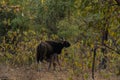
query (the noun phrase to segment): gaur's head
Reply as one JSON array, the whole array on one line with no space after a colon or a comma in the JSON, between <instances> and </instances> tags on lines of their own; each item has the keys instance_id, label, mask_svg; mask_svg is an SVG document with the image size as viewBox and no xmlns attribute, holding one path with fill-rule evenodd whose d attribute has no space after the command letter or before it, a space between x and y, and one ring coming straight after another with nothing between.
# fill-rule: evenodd
<instances>
[{"instance_id":1,"label":"gaur's head","mask_svg":"<svg viewBox=\"0 0 120 80\"><path fill-rule=\"evenodd\" d=\"M62 43L65 48L70 47L70 43L67 41L63 41Z\"/></svg>"}]
</instances>

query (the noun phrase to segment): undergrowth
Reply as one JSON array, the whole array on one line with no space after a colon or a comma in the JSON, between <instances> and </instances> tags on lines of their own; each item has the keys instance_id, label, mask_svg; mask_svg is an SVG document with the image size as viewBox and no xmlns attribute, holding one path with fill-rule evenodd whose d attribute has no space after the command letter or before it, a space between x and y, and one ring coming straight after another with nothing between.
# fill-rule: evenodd
<instances>
[{"instance_id":1,"label":"undergrowth","mask_svg":"<svg viewBox=\"0 0 120 80\"><path fill-rule=\"evenodd\" d=\"M25 66L25 65L29 66L36 63L36 58L35 60L36 52L36 48L38 44L42 41L49 39L47 36L41 37L41 35L37 35L37 33L29 31L30 32L24 32L24 36L20 34L21 35L17 35L17 38L15 42L14 43L10 42L12 41L12 37L14 37L14 34L12 33L6 38L9 39L9 42L3 41L5 40L3 36L2 43L0 45L1 49L0 50L0 64L4 64L3 63L11 65L20 67L21 66ZM93 56L93 52L91 51L91 47L88 47L80 42L74 43L71 42L71 47L67 49L63 49L62 54L59 56L61 64L62 67L68 70L71 75L70 77L67 78L70 80L72 80L72 77L71 76L76 76L77 77L81 76L84 80L88 80L91 75L92 64ZM99 72L104 78L108 78L113 74L120 76L120 58L117 54L109 52L107 54L108 59L106 71L110 72L108 73L110 74L106 74L106 72L102 71L98 68L100 61L103 56L100 50L97 50L97 54L95 66L95 70L96 72L101 71ZM54 40L58 38L57 36L53 35L52 36L50 40ZM22 37L22 39L21 41L17 41L18 40ZM14 44L17 43L16 45Z\"/></svg>"}]
</instances>

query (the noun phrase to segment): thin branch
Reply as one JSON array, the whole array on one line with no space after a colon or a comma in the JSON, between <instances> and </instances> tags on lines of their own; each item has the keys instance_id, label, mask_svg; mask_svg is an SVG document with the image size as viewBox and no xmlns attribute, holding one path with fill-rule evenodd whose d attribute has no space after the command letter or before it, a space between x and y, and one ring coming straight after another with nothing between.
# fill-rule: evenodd
<instances>
[{"instance_id":1,"label":"thin branch","mask_svg":"<svg viewBox=\"0 0 120 80\"><path fill-rule=\"evenodd\" d=\"M94 80L94 74L95 70L94 72L95 68L95 61L96 55L96 51L98 47L96 45L93 51L94 55L93 53L93 57L92 70L92 79Z\"/></svg>"},{"instance_id":2,"label":"thin branch","mask_svg":"<svg viewBox=\"0 0 120 80\"><path fill-rule=\"evenodd\" d=\"M120 51L118 50L116 50L106 45L104 45L105 47L115 52L120 55Z\"/></svg>"}]
</instances>

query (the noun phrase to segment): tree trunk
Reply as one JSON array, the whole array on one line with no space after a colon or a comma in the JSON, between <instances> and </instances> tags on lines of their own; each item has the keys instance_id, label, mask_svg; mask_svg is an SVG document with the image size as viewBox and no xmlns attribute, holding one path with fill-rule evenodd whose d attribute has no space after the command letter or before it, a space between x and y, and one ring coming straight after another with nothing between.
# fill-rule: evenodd
<instances>
[{"instance_id":1,"label":"tree trunk","mask_svg":"<svg viewBox=\"0 0 120 80\"><path fill-rule=\"evenodd\" d=\"M107 65L106 66L107 60L107 56L106 55L107 51L106 47L102 47L101 50L102 54L103 52L103 57L100 63L99 64L99 68L102 69L106 69ZM107 28L103 30L102 33L102 37L101 40L102 38L101 44L102 46L106 46L105 45L108 40L108 29Z\"/></svg>"}]
</instances>

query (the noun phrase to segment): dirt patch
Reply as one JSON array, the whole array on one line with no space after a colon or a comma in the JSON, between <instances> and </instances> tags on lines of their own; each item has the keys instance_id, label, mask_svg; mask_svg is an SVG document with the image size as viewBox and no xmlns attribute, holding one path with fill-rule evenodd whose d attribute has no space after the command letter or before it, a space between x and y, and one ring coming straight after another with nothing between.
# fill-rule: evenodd
<instances>
[{"instance_id":1,"label":"dirt patch","mask_svg":"<svg viewBox=\"0 0 120 80\"><path fill-rule=\"evenodd\" d=\"M45 69L41 71L37 71L35 68L31 67L24 67L26 66L22 67L13 67L6 65L0 65L0 80L82 80L84 79L82 78L84 77L78 76L77 77L73 75L72 76L70 72L66 70L62 71L57 71L49 70L51 71L45 70ZM95 79L98 80L120 80L120 76L110 75L108 77L107 72L102 72L107 74L105 75L101 74L103 73L98 73L98 71L95 75ZM92 80L91 77L91 72L89 78L85 79L84 80ZM82 75L81 73L80 75Z\"/></svg>"},{"instance_id":2,"label":"dirt patch","mask_svg":"<svg viewBox=\"0 0 120 80\"><path fill-rule=\"evenodd\" d=\"M53 70L49 71L46 70L42 71L38 71L35 69L29 68L19 67L15 68L14 66L14 68L6 65L1 65L0 68L0 79L7 80L67 80L67 79L69 76L67 71L51 71Z\"/></svg>"}]
</instances>

